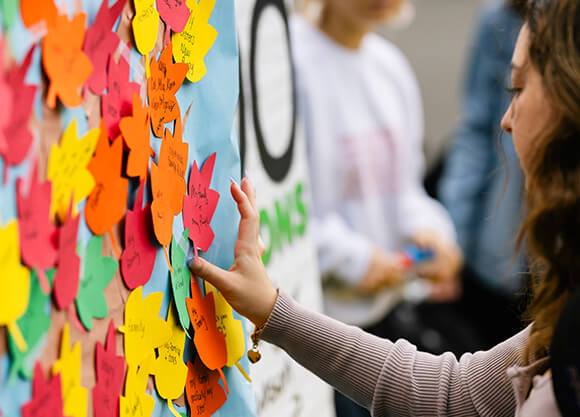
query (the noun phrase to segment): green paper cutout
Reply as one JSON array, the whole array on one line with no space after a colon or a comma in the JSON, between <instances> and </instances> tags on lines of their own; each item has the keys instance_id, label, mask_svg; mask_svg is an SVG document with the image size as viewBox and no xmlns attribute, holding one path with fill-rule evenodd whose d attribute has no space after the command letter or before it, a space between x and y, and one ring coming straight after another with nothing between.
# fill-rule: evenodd
<instances>
[{"instance_id":1,"label":"green paper cutout","mask_svg":"<svg viewBox=\"0 0 580 417\"><path fill-rule=\"evenodd\" d=\"M41 355L43 348L43 343L41 343L48 333L51 324L50 315L47 311L47 305L49 301L49 296L43 293L36 275L36 271L32 270L31 275L30 296L27 310L17 323L28 346L27 352L21 352L12 338L8 333L8 345L11 358L11 367L9 377L9 381L11 384L18 375L24 379L30 380L32 377L34 365L36 361ZM50 269L46 275L51 283L56 269Z\"/></svg>"},{"instance_id":2,"label":"green paper cutout","mask_svg":"<svg viewBox=\"0 0 580 417\"><path fill-rule=\"evenodd\" d=\"M4 29L7 30L11 28L19 8L19 0L2 0L1 4L2 6L2 17Z\"/></svg>"},{"instance_id":3,"label":"green paper cutout","mask_svg":"<svg viewBox=\"0 0 580 417\"><path fill-rule=\"evenodd\" d=\"M171 248L171 262L173 270L173 274L171 274L171 282L174 300L181 326L189 337L188 330L190 326L190 320L185 300L188 295L190 276L189 268L185 264L185 253L182 248L178 245L174 237L172 237ZM188 230L187 228L183 233L183 239L187 242Z\"/></svg>"},{"instance_id":4,"label":"green paper cutout","mask_svg":"<svg viewBox=\"0 0 580 417\"><path fill-rule=\"evenodd\" d=\"M85 255L85 261L83 277L80 283L76 303L79 319L87 330L92 330L92 318L102 319L108 315L108 306L103 292L117 271L118 263L115 259L101 255L103 236L93 236L89 242Z\"/></svg>"}]
</instances>

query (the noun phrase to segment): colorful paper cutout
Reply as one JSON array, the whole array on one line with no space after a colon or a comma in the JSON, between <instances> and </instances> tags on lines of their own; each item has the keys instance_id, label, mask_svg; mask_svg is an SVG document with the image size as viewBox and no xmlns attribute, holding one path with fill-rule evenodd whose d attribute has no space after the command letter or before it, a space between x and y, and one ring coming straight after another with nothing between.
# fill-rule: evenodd
<instances>
[{"instance_id":1,"label":"colorful paper cutout","mask_svg":"<svg viewBox=\"0 0 580 417\"><path fill-rule=\"evenodd\" d=\"M180 397L184 391L188 369L183 360L183 351L185 344L185 333L175 319L173 312L173 305L170 303L167 316L167 326L171 334L170 339L158 348L158 356L155 362L155 383L158 394L167 401L170 410L176 417L180 417L173 405L172 401Z\"/></svg>"},{"instance_id":2,"label":"colorful paper cutout","mask_svg":"<svg viewBox=\"0 0 580 417\"><path fill-rule=\"evenodd\" d=\"M184 227L189 229L189 238L192 240L196 258L198 257L198 248L203 251L207 251L214 239L214 233L210 224L220 197L219 193L213 189L210 189L210 185L216 158L216 153L214 153L205 161L200 172L195 161L190 172L188 195L183 197L183 219Z\"/></svg>"},{"instance_id":3,"label":"colorful paper cutout","mask_svg":"<svg viewBox=\"0 0 580 417\"><path fill-rule=\"evenodd\" d=\"M119 0L112 6L108 8L109 0L102 2L93 24L87 29L83 46L83 50L89 58L93 66L93 71L86 84L94 94L101 95L106 86L107 70L107 66L109 58L118 46L119 42L119 38L117 34L112 31L113 26L120 15L127 0Z\"/></svg>"},{"instance_id":4,"label":"colorful paper cutout","mask_svg":"<svg viewBox=\"0 0 580 417\"><path fill-rule=\"evenodd\" d=\"M51 183L47 181L40 182L38 178L38 162L34 161L31 174L29 179L30 185L27 197L24 193L23 179L18 178L16 184L17 209L19 220L20 246L22 261L29 267L37 270L40 283L45 294L50 293L50 288L44 270L54 266L57 259L57 230L50 220L51 188Z\"/></svg>"},{"instance_id":5,"label":"colorful paper cutout","mask_svg":"<svg viewBox=\"0 0 580 417\"><path fill-rule=\"evenodd\" d=\"M20 251L18 227L17 221L14 220L9 223L4 228L0 227L0 307L0 326L7 326L8 331L19 349L23 351L27 350L27 345L25 340L17 323L17 320L22 317L25 313L29 303L30 287L30 271L20 263Z\"/></svg>"},{"instance_id":6,"label":"colorful paper cutout","mask_svg":"<svg viewBox=\"0 0 580 417\"><path fill-rule=\"evenodd\" d=\"M3 25L5 30L10 29L14 21L16 15L19 9L19 4L18 0L2 0L1 4Z\"/></svg>"},{"instance_id":7,"label":"colorful paper cutout","mask_svg":"<svg viewBox=\"0 0 580 417\"><path fill-rule=\"evenodd\" d=\"M172 40L175 46L173 53L176 62L184 63L188 64L187 79L193 82L198 82L205 76L207 70L204 59L214 43L218 34L217 30L211 26L208 22L215 5L216 0L187 0L187 4L191 10L191 14L184 29L181 33L173 33Z\"/></svg>"},{"instance_id":8,"label":"colorful paper cutout","mask_svg":"<svg viewBox=\"0 0 580 417\"><path fill-rule=\"evenodd\" d=\"M44 294L37 279L35 279L35 274L32 270L29 301L28 307L23 316L18 319L17 324L20 329L28 347L27 352L21 352L18 348L13 338L9 334L8 339L8 346L11 358L11 366L10 370L9 381L14 381L18 374L25 379L31 379L33 371L33 365L41 355L40 342L47 333L51 324L50 316L47 312L48 295ZM52 275L55 270L51 270L48 274Z\"/></svg>"},{"instance_id":9,"label":"colorful paper cutout","mask_svg":"<svg viewBox=\"0 0 580 417\"><path fill-rule=\"evenodd\" d=\"M83 270L83 278L80 283L78 294L76 298L76 304L79 317L86 330L91 330L93 318L101 319L106 317L108 313L107 301L104 295L104 290L112 279L117 271L118 265L117 261L113 258L101 255L103 239L102 236L93 236L89 242L84 256L85 262Z\"/></svg>"},{"instance_id":10,"label":"colorful paper cutout","mask_svg":"<svg viewBox=\"0 0 580 417\"><path fill-rule=\"evenodd\" d=\"M136 47L141 54L146 56L147 69L148 67L148 60L147 56L153 49L157 40L157 36L159 27L159 15L155 7L155 0L134 0L135 15L132 22L133 33L135 40Z\"/></svg>"},{"instance_id":11,"label":"colorful paper cutout","mask_svg":"<svg viewBox=\"0 0 580 417\"><path fill-rule=\"evenodd\" d=\"M123 143L121 139L110 144L102 120L100 133L96 148L95 154L88 165L88 169L95 181L95 185L87 200L85 207L85 218L88 226L94 234L101 235L113 228L124 216L126 209L128 193L128 180L122 176L123 154ZM113 238L115 248L117 248L116 243Z\"/></svg>"},{"instance_id":12,"label":"colorful paper cutout","mask_svg":"<svg viewBox=\"0 0 580 417\"><path fill-rule=\"evenodd\" d=\"M177 32L183 31L189 18L191 13L189 8L184 0L156 0L157 8L161 17L166 24L166 44L169 43L170 37L169 38L170 31Z\"/></svg>"},{"instance_id":13,"label":"colorful paper cutout","mask_svg":"<svg viewBox=\"0 0 580 417\"><path fill-rule=\"evenodd\" d=\"M138 95L133 93L132 116L123 117L119 123L119 127L127 146L130 150L126 171L127 175L131 177L138 177L142 180L146 179L148 173L150 156L154 154L150 144L149 114L146 106L143 106Z\"/></svg>"},{"instance_id":14,"label":"colorful paper cutout","mask_svg":"<svg viewBox=\"0 0 580 417\"><path fill-rule=\"evenodd\" d=\"M199 357L196 357L194 364L187 362L188 371L186 388L187 400L190 406L191 416L200 417L209 417L218 410L220 409L227 399L226 393L219 383L220 376L218 372L210 370L203 364Z\"/></svg>"},{"instance_id":15,"label":"colorful paper cutout","mask_svg":"<svg viewBox=\"0 0 580 417\"><path fill-rule=\"evenodd\" d=\"M51 27L56 24L57 14L57 9L53 0L20 0L21 17L24 24L28 29L43 22L47 27Z\"/></svg>"},{"instance_id":16,"label":"colorful paper cutout","mask_svg":"<svg viewBox=\"0 0 580 417\"><path fill-rule=\"evenodd\" d=\"M52 193L51 216L55 215L63 222L67 215L72 194L73 199L73 214L76 214L76 205L90 194L95 184L94 179L87 166L93 154L99 137L100 129L90 130L82 139L78 139L76 125L76 120L73 120L65 131L61 139L60 147L53 143L48 163L47 177L52 183Z\"/></svg>"},{"instance_id":17,"label":"colorful paper cutout","mask_svg":"<svg viewBox=\"0 0 580 417\"><path fill-rule=\"evenodd\" d=\"M96 384L93 388L92 393L94 417L119 417L119 412L120 398L123 384L125 369L125 360L123 356L116 355L116 351L115 328L111 319L108 329L106 339L106 348L99 342L96 343Z\"/></svg>"},{"instance_id":18,"label":"colorful paper cutout","mask_svg":"<svg viewBox=\"0 0 580 417\"><path fill-rule=\"evenodd\" d=\"M32 384L32 397L21 409L21 413L22 417L64 417L63 410L62 393L61 380L60 375L56 375L49 379L45 379L41 365L37 362L34 367L34 376Z\"/></svg>"},{"instance_id":19,"label":"colorful paper cutout","mask_svg":"<svg viewBox=\"0 0 580 417\"><path fill-rule=\"evenodd\" d=\"M130 82L130 67L128 62L121 55L117 64L111 55L109 62L107 82L107 92L102 98L102 109L103 119L107 127L109 139L113 142L120 134L119 123L122 117L131 115L132 109L132 99L134 94L139 94L140 85L134 82Z\"/></svg>"},{"instance_id":20,"label":"colorful paper cutout","mask_svg":"<svg viewBox=\"0 0 580 417\"><path fill-rule=\"evenodd\" d=\"M124 334L125 350L125 357L129 368L139 366L150 356L154 354L154 350L168 341L171 337L171 333L165 321L159 317L159 312L163 298L163 293L158 292L152 293L144 299L142 297L142 287L138 287L130 293L125 306L125 324L117 329Z\"/></svg>"},{"instance_id":21,"label":"colorful paper cutout","mask_svg":"<svg viewBox=\"0 0 580 417\"><path fill-rule=\"evenodd\" d=\"M81 346L79 341L70 350L70 335L69 324L65 323L62 334L60 356L53 365L53 374L60 374L62 385L62 398L64 406L64 414L68 417L86 417L87 413L87 402L88 390L81 386Z\"/></svg>"},{"instance_id":22,"label":"colorful paper cutout","mask_svg":"<svg viewBox=\"0 0 580 417\"><path fill-rule=\"evenodd\" d=\"M133 289L146 284L149 280L154 267L155 260L157 252L157 248L151 244L151 239L153 235L152 230L151 208L148 202L143 208L143 197L145 185L145 181L141 181L134 204L133 209L127 212L125 220L125 249L121 257L121 270L124 282L129 289Z\"/></svg>"},{"instance_id":23,"label":"colorful paper cutout","mask_svg":"<svg viewBox=\"0 0 580 417\"><path fill-rule=\"evenodd\" d=\"M184 251L177 243L174 236L171 243L171 261L173 272L171 275L171 283L174 302L177 310L180 323L183 329L188 332L190 324L190 320L185 300L188 294L188 287L190 280L190 272L188 267L185 263L186 256ZM183 233L183 239L187 241L188 230L186 229Z\"/></svg>"},{"instance_id":24,"label":"colorful paper cutout","mask_svg":"<svg viewBox=\"0 0 580 417\"><path fill-rule=\"evenodd\" d=\"M54 279L54 285L53 290L56 304L59 309L68 309L72 304L77 294L79 285L80 263L80 259L77 253L77 236L80 219L78 215L68 219L59 229L59 244L57 262L58 265Z\"/></svg>"},{"instance_id":25,"label":"colorful paper cutout","mask_svg":"<svg viewBox=\"0 0 580 417\"><path fill-rule=\"evenodd\" d=\"M186 64L180 63L172 64L172 45L170 42L162 52L157 62L153 56L151 59L151 75L147 81L147 90L151 119L151 123L154 134L158 137L162 136L165 124L180 118L180 109L175 94L181 86L187 73L188 68Z\"/></svg>"},{"instance_id":26,"label":"colorful paper cutout","mask_svg":"<svg viewBox=\"0 0 580 417\"><path fill-rule=\"evenodd\" d=\"M153 356L149 356L140 368L135 365L129 365L127 371L127 375L125 387L125 396L120 397L120 417L151 417L155 405L155 401L151 396L146 394L147 383L148 377L152 369Z\"/></svg>"},{"instance_id":27,"label":"colorful paper cutout","mask_svg":"<svg viewBox=\"0 0 580 417\"><path fill-rule=\"evenodd\" d=\"M76 107L82 103L82 98L79 92L81 88L89 78L93 69L91 61L82 50L85 31L86 15L80 12L69 21L67 15L58 15L53 26L49 26L47 35L42 39L42 58L44 67L50 82L47 94L47 105L51 108L56 108L56 96L67 107Z\"/></svg>"}]
</instances>

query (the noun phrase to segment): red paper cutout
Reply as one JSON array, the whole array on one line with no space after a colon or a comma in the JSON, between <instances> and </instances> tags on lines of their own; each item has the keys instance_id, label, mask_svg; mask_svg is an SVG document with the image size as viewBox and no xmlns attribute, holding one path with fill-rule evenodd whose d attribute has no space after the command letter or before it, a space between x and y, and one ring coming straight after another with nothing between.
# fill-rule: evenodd
<instances>
[{"instance_id":1,"label":"red paper cutout","mask_svg":"<svg viewBox=\"0 0 580 417\"><path fill-rule=\"evenodd\" d=\"M54 294L57 307L62 310L67 309L72 303L76 297L78 291L80 268L80 259L76 252L77 244L77 236L80 216L78 215L71 219L72 211L72 201L67 221L60 227L59 231L58 266L54 278Z\"/></svg>"},{"instance_id":2,"label":"red paper cutout","mask_svg":"<svg viewBox=\"0 0 580 417\"><path fill-rule=\"evenodd\" d=\"M109 138L113 141L120 135L119 124L122 117L130 115L131 113L132 100L133 94L138 94L140 89L140 85L134 82L130 82L130 67L128 62L121 55L117 64L112 57L112 56L109 58L107 85L107 92L102 98L102 112L104 121L107 127Z\"/></svg>"},{"instance_id":3,"label":"red paper cutout","mask_svg":"<svg viewBox=\"0 0 580 417\"><path fill-rule=\"evenodd\" d=\"M57 17L57 9L53 0L20 0L20 7L22 20L25 26L29 28L42 22L45 22L46 26L50 27L55 25Z\"/></svg>"},{"instance_id":4,"label":"red paper cutout","mask_svg":"<svg viewBox=\"0 0 580 417\"><path fill-rule=\"evenodd\" d=\"M34 373L32 385L32 397L30 401L23 405L21 412L22 417L64 417L63 410L63 406L61 380L60 374L56 374L50 379L45 379L43 371L39 362L36 362L34 369Z\"/></svg>"},{"instance_id":5,"label":"red paper cutout","mask_svg":"<svg viewBox=\"0 0 580 417\"><path fill-rule=\"evenodd\" d=\"M87 224L94 234L101 235L108 231L123 218L126 209L128 189L128 180L122 177L123 142L119 139L110 145L102 121L95 154L87 167L95 179L95 185L87 200L85 207L85 216Z\"/></svg>"},{"instance_id":6,"label":"red paper cutout","mask_svg":"<svg viewBox=\"0 0 580 417\"><path fill-rule=\"evenodd\" d=\"M181 0L156 0L156 5L160 16L166 24L166 39L169 39L170 30L174 32L182 32L184 29L190 16L191 12L185 1ZM170 41L166 41L167 44Z\"/></svg>"},{"instance_id":7,"label":"red paper cutout","mask_svg":"<svg viewBox=\"0 0 580 417\"><path fill-rule=\"evenodd\" d=\"M147 81L147 89L151 118L151 123L154 134L158 137L162 137L164 124L180 118L180 112L178 103L175 94L179 89L185 79L188 69L188 65L184 63L172 64L172 45L170 42L162 52L157 62L153 56L150 66L151 75Z\"/></svg>"},{"instance_id":8,"label":"red paper cutout","mask_svg":"<svg viewBox=\"0 0 580 417\"><path fill-rule=\"evenodd\" d=\"M115 330L112 319L108 328L106 340L106 349L97 341L96 348L96 384L92 390L94 415L96 417L119 417L119 400L123 385L125 366L125 360L123 356L116 356L116 349Z\"/></svg>"},{"instance_id":9,"label":"red paper cutout","mask_svg":"<svg viewBox=\"0 0 580 417\"><path fill-rule=\"evenodd\" d=\"M50 289L43 270L48 269L55 265L57 258L57 229L52 223L50 219L51 189L51 183L47 181L39 182L38 177L38 164L35 160L30 177L30 186L27 197L24 194L23 181L20 177L16 183L17 203L21 256L24 264L31 268L39 269L38 277L44 292L49 293Z\"/></svg>"},{"instance_id":10,"label":"red paper cutout","mask_svg":"<svg viewBox=\"0 0 580 417\"><path fill-rule=\"evenodd\" d=\"M73 20L69 21L66 15L58 15L54 26L50 27L47 34L42 41L42 57L45 70L50 80L50 84L47 95L47 103L50 108L55 108L57 94L64 106L71 107L79 106L83 101L79 91L92 73L92 63L82 50L82 45L84 40L86 16L83 12L74 16Z\"/></svg>"},{"instance_id":11,"label":"red paper cutout","mask_svg":"<svg viewBox=\"0 0 580 417\"><path fill-rule=\"evenodd\" d=\"M133 210L128 211L125 220L125 249L121 257L121 270L124 281L127 287L132 290L139 286L145 285L149 280L154 267L157 250L151 243L150 237L152 236L151 223L151 206L149 202L142 208L145 183L143 180L139 187L133 208Z\"/></svg>"},{"instance_id":12,"label":"red paper cutout","mask_svg":"<svg viewBox=\"0 0 580 417\"><path fill-rule=\"evenodd\" d=\"M83 47L83 51L87 54L91 61L93 66L93 72L87 83L88 86L93 93L100 96L106 86L107 68L109 57L115 50L119 43L119 38L117 34L112 31L113 26L120 15L127 0L118 0L112 7L108 8L109 0L102 2L93 24L87 30Z\"/></svg>"},{"instance_id":13,"label":"red paper cutout","mask_svg":"<svg viewBox=\"0 0 580 417\"><path fill-rule=\"evenodd\" d=\"M184 228L189 229L189 238L192 240L196 258L198 257L198 248L204 251L208 250L214 238L214 233L211 227L210 223L215 211L220 196L218 192L213 189L209 189L210 185L216 158L216 153L213 153L205 162L202 167L201 172L198 168L195 160L190 174L188 195L183 198L183 218Z\"/></svg>"},{"instance_id":14,"label":"red paper cutout","mask_svg":"<svg viewBox=\"0 0 580 417\"><path fill-rule=\"evenodd\" d=\"M222 386L218 383L220 377L219 372L210 370L203 364L199 357L196 357L194 364L187 362L188 372L186 387L187 400L190 406L191 416L200 417L209 417L219 409L224 404L227 399L226 394Z\"/></svg>"},{"instance_id":15,"label":"red paper cutout","mask_svg":"<svg viewBox=\"0 0 580 417\"><path fill-rule=\"evenodd\" d=\"M146 179L149 168L149 157L154 154L150 146L150 139L149 116L146 106L143 106L139 97L137 94L133 94L132 116L124 117L120 121L119 126L126 144L130 151L128 159L126 171L127 175L131 177L138 177L142 180Z\"/></svg>"}]
</instances>

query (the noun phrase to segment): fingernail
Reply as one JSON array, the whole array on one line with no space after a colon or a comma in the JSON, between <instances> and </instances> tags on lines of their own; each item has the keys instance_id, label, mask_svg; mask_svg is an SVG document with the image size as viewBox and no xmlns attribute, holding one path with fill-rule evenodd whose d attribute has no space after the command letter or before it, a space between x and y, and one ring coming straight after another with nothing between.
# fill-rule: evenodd
<instances>
[{"instance_id":1,"label":"fingernail","mask_svg":"<svg viewBox=\"0 0 580 417\"><path fill-rule=\"evenodd\" d=\"M248 171L246 170L244 170L243 176L244 178L248 177Z\"/></svg>"},{"instance_id":2,"label":"fingernail","mask_svg":"<svg viewBox=\"0 0 580 417\"><path fill-rule=\"evenodd\" d=\"M238 186L238 183L233 179L235 178L231 177L230 178L231 183L237 186Z\"/></svg>"}]
</instances>

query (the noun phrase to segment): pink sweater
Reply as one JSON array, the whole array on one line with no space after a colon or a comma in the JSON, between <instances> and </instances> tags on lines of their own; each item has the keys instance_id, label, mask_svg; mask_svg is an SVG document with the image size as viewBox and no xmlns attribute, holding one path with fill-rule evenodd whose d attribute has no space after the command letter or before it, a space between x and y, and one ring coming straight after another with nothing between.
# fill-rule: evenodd
<instances>
[{"instance_id":1,"label":"pink sweater","mask_svg":"<svg viewBox=\"0 0 580 417\"><path fill-rule=\"evenodd\" d=\"M296 361L345 394L371 411L373 416L400 415L429 416L525 416L540 415L546 417L559 415L551 388L551 381L534 387L533 395L527 396L534 375L545 371L548 362L545 358L526 367L521 367L521 353L529 333L529 327L488 351L464 354L459 361L450 352L439 356L417 351L416 347L402 339L395 343L366 333L356 327L346 325L321 314L303 308L281 290L275 306L262 335L262 339L281 347Z\"/></svg>"}]
</instances>

